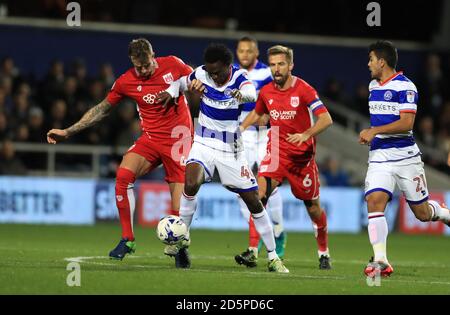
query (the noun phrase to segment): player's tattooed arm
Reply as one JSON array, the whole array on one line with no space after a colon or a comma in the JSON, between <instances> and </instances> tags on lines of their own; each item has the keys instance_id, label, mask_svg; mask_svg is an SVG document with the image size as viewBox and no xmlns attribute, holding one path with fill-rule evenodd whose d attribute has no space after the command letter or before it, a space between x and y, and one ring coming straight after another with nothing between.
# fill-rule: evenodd
<instances>
[{"instance_id":1,"label":"player's tattooed arm","mask_svg":"<svg viewBox=\"0 0 450 315\"><path fill-rule=\"evenodd\" d=\"M105 99L98 104L87 111L79 121L71 126L65 130L68 137L94 125L103 119L108 116L112 108L111 104Z\"/></svg>"},{"instance_id":2,"label":"player's tattooed arm","mask_svg":"<svg viewBox=\"0 0 450 315\"><path fill-rule=\"evenodd\" d=\"M51 129L47 134L47 142L51 144L55 144L59 142L63 141L67 139L72 135L77 133L95 124L100 121L109 114L113 106L105 99L100 103L95 106L86 112L83 116L78 122L66 129Z\"/></svg>"}]
</instances>

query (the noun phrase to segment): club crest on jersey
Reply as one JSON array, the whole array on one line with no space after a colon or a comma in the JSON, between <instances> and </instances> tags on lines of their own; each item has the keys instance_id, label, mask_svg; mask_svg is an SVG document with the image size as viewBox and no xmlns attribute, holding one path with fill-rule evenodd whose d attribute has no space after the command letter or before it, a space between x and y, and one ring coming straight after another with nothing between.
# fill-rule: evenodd
<instances>
[{"instance_id":1,"label":"club crest on jersey","mask_svg":"<svg viewBox=\"0 0 450 315\"><path fill-rule=\"evenodd\" d=\"M406 98L408 103L414 103L415 97L415 92L413 91L407 91L406 94Z\"/></svg>"},{"instance_id":2,"label":"club crest on jersey","mask_svg":"<svg viewBox=\"0 0 450 315\"><path fill-rule=\"evenodd\" d=\"M168 73L164 75L163 74L163 78L165 82L165 83L170 84L174 81L172 74L173 73L168 72L170 73Z\"/></svg>"},{"instance_id":3,"label":"club crest on jersey","mask_svg":"<svg viewBox=\"0 0 450 315\"><path fill-rule=\"evenodd\" d=\"M228 97L231 96L232 90L230 88L226 88L224 91L224 95Z\"/></svg>"},{"instance_id":4,"label":"club crest on jersey","mask_svg":"<svg viewBox=\"0 0 450 315\"><path fill-rule=\"evenodd\" d=\"M273 102L273 99L271 99L268 101L271 106Z\"/></svg>"},{"instance_id":5,"label":"club crest on jersey","mask_svg":"<svg viewBox=\"0 0 450 315\"><path fill-rule=\"evenodd\" d=\"M142 87L140 84L137 88L137 89L140 93L142 91Z\"/></svg>"},{"instance_id":6,"label":"club crest on jersey","mask_svg":"<svg viewBox=\"0 0 450 315\"><path fill-rule=\"evenodd\" d=\"M384 99L387 101L391 100L393 96L392 92L390 91L386 91L384 95Z\"/></svg>"},{"instance_id":7,"label":"club crest on jersey","mask_svg":"<svg viewBox=\"0 0 450 315\"><path fill-rule=\"evenodd\" d=\"M293 97L295 96L291 97L291 106L295 108L299 106L300 102L299 101L299 97L297 96Z\"/></svg>"}]
</instances>

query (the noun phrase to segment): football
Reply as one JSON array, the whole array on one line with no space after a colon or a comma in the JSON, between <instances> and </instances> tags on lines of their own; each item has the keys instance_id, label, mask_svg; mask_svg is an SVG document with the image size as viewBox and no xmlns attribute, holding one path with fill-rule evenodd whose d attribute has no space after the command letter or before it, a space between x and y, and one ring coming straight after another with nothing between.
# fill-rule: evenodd
<instances>
[{"instance_id":1,"label":"football","mask_svg":"<svg viewBox=\"0 0 450 315\"><path fill-rule=\"evenodd\" d=\"M176 244L184 240L187 234L187 227L180 217L173 215L168 216L164 217L159 221L156 232L158 238L164 243L170 245Z\"/></svg>"}]
</instances>

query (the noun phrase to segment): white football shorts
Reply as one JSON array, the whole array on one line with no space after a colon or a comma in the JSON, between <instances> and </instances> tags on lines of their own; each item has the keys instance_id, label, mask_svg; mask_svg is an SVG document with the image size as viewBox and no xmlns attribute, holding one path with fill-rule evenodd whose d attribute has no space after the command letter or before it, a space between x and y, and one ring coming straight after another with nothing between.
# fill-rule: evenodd
<instances>
[{"instance_id":1,"label":"white football shorts","mask_svg":"<svg viewBox=\"0 0 450 315\"><path fill-rule=\"evenodd\" d=\"M399 165L395 163L388 163L369 163L368 169L365 182L365 196L366 196L375 191L383 191L387 193L391 200L396 184L404 195L409 204L419 204L427 200L429 195L426 180L423 162L416 163L405 165Z\"/></svg>"},{"instance_id":2,"label":"white football shorts","mask_svg":"<svg viewBox=\"0 0 450 315\"><path fill-rule=\"evenodd\" d=\"M256 180L248 165L245 155L243 151L236 153L220 151L194 141L186 164L195 163L202 165L205 175L205 182L209 182L211 181L215 171L217 169L222 185L231 191L238 193L243 192L257 190L258 188Z\"/></svg>"}]
</instances>

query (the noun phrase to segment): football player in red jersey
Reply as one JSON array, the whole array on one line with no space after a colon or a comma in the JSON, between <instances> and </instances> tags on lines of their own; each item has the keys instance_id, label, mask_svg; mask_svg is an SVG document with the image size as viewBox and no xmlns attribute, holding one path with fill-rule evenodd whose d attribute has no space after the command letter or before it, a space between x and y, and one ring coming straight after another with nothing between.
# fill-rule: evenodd
<instances>
[{"instance_id":1,"label":"football player in red jersey","mask_svg":"<svg viewBox=\"0 0 450 315\"><path fill-rule=\"evenodd\" d=\"M292 75L292 71L294 66L292 49L279 45L268 48L268 59L274 81L266 85L261 90L255 108L247 117L241 125L241 131L256 123L264 114L269 114L271 128L266 156L260 166L258 176L259 195L264 204L274 188L279 186L286 177L289 182L294 196L303 201L313 223L318 244L319 264L320 269L331 269L328 244L326 212L320 207L319 196L319 174L315 159L316 142L314 137L329 127L332 123L332 119L326 108L320 100L314 88L300 78ZM248 255L242 258L244 265L246 260L254 261L254 257ZM317 122L313 122L312 115L317 116Z\"/></svg>"},{"instance_id":2,"label":"football player in red jersey","mask_svg":"<svg viewBox=\"0 0 450 315\"><path fill-rule=\"evenodd\" d=\"M135 202L133 187L136 178L149 172L162 163L166 173L165 179L169 184L171 196L172 213L178 214L180 203L180 198L184 183L185 159L188 155L192 141L193 129L190 112L185 97L180 97L177 103L173 102L166 104L159 101L158 94L168 88L172 82L191 73L193 69L175 56L156 57L149 41L143 38L139 38L131 41L128 48L128 53L133 66L116 80L110 91L104 100L86 112L80 120L66 129L52 129L47 134L47 141L52 144L62 141L104 119L117 104L125 97L130 97L137 103L142 132L141 136L129 149L124 156L116 175L116 204L119 211L120 221L122 228L122 238L116 248L109 253L110 258L122 260L126 254L134 252L136 245L133 230L133 217ZM176 248L169 246L165 248L165 253L172 256L176 254Z\"/></svg>"}]
</instances>

